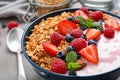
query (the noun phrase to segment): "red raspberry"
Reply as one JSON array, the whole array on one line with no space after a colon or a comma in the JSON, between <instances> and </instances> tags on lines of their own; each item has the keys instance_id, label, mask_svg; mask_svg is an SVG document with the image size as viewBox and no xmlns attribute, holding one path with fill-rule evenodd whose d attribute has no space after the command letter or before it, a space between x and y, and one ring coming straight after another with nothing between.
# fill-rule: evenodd
<instances>
[{"instance_id":1,"label":"red raspberry","mask_svg":"<svg viewBox=\"0 0 120 80\"><path fill-rule=\"evenodd\" d=\"M18 25L19 25L17 21L10 21L10 23L9 21L7 25L9 30L13 28L14 27L18 27Z\"/></svg>"},{"instance_id":2,"label":"red raspberry","mask_svg":"<svg viewBox=\"0 0 120 80\"><path fill-rule=\"evenodd\" d=\"M65 62L61 59L55 59L52 64L50 70L57 73L64 74L68 71L67 70Z\"/></svg>"},{"instance_id":3,"label":"red raspberry","mask_svg":"<svg viewBox=\"0 0 120 80\"><path fill-rule=\"evenodd\" d=\"M70 33L73 37L77 38L81 36L83 34L82 30L78 29L75 29L70 32Z\"/></svg>"},{"instance_id":4,"label":"red raspberry","mask_svg":"<svg viewBox=\"0 0 120 80\"><path fill-rule=\"evenodd\" d=\"M97 20L103 19L103 12L99 11L96 11L92 13L91 12L90 17L95 21L99 21Z\"/></svg>"},{"instance_id":5,"label":"red raspberry","mask_svg":"<svg viewBox=\"0 0 120 80\"><path fill-rule=\"evenodd\" d=\"M79 10L82 10L85 14L89 15L89 12L87 7L83 7Z\"/></svg>"},{"instance_id":6,"label":"red raspberry","mask_svg":"<svg viewBox=\"0 0 120 80\"><path fill-rule=\"evenodd\" d=\"M57 32L55 32L51 35L50 39L51 43L55 44L57 47L61 42L63 39L64 41L64 36L63 36Z\"/></svg>"},{"instance_id":7,"label":"red raspberry","mask_svg":"<svg viewBox=\"0 0 120 80\"><path fill-rule=\"evenodd\" d=\"M103 33L105 37L109 38L113 38L115 33L113 29L111 28L106 28Z\"/></svg>"},{"instance_id":8,"label":"red raspberry","mask_svg":"<svg viewBox=\"0 0 120 80\"><path fill-rule=\"evenodd\" d=\"M86 41L84 40L86 39L80 38L75 38L75 39L71 41L70 45L74 48L74 50L78 52L79 51L83 48L85 48L87 45Z\"/></svg>"}]
</instances>

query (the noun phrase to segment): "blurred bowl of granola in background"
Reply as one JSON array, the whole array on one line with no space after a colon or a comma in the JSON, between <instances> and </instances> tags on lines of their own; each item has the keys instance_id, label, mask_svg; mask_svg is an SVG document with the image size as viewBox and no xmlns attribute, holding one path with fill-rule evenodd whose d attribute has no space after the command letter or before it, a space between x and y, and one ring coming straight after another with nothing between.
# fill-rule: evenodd
<instances>
[{"instance_id":1,"label":"blurred bowl of granola in background","mask_svg":"<svg viewBox=\"0 0 120 80\"><path fill-rule=\"evenodd\" d=\"M37 11L39 17L40 16L47 13L52 11L61 9L66 8L68 8L70 5L71 0L36 0L32 1L29 1L30 3L33 2L31 3L37 7Z\"/></svg>"}]
</instances>

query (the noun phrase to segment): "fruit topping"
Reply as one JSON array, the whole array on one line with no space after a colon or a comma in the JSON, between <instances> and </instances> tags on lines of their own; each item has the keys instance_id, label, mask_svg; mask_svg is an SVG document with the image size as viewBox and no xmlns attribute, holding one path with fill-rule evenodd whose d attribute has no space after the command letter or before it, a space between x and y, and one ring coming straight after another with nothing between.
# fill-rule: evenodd
<instances>
[{"instance_id":1,"label":"fruit topping","mask_svg":"<svg viewBox=\"0 0 120 80\"><path fill-rule=\"evenodd\" d=\"M98 22L102 25L104 21L105 20L99 20Z\"/></svg>"},{"instance_id":2,"label":"fruit topping","mask_svg":"<svg viewBox=\"0 0 120 80\"><path fill-rule=\"evenodd\" d=\"M66 49L67 52L74 51L74 50L72 46L68 46Z\"/></svg>"},{"instance_id":3,"label":"fruit topping","mask_svg":"<svg viewBox=\"0 0 120 80\"><path fill-rule=\"evenodd\" d=\"M103 19L103 12L101 11L94 11L96 12L92 12L89 16L95 21L100 21L98 20Z\"/></svg>"},{"instance_id":4,"label":"fruit topping","mask_svg":"<svg viewBox=\"0 0 120 80\"><path fill-rule=\"evenodd\" d=\"M65 36L65 40L68 42L71 42L74 38L72 35L68 34Z\"/></svg>"},{"instance_id":5,"label":"fruit topping","mask_svg":"<svg viewBox=\"0 0 120 80\"><path fill-rule=\"evenodd\" d=\"M84 31L88 28L87 27L83 25L80 25L80 29Z\"/></svg>"},{"instance_id":6,"label":"fruit topping","mask_svg":"<svg viewBox=\"0 0 120 80\"><path fill-rule=\"evenodd\" d=\"M9 30L15 27L19 27L17 26L19 25L17 21L11 21L9 22L8 22L7 26Z\"/></svg>"},{"instance_id":7,"label":"fruit topping","mask_svg":"<svg viewBox=\"0 0 120 80\"><path fill-rule=\"evenodd\" d=\"M56 57L58 58L62 58L60 59L64 60L66 56L64 52L62 51L60 52L58 52Z\"/></svg>"},{"instance_id":8,"label":"fruit topping","mask_svg":"<svg viewBox=\"0 0 120 80\"><path fill-rule=\"evenodd\" d=\"M78 53L76 53L77 57L77 59L80 59L81 57L82 56Z\"/></svg>"},{"instance_id":9,"label":"fruit topping","mask_svg":"<svg viewBox=\"0 0 120 80\"><path fill-rule=\"evenodd\" d=\"M97 41L95 40L90 40L89 42L88 40L88 45L95 44L93 45L97 45Z\"/></svg>"},{"instance_id":10,"label":"fruit topping","mask_svg":"<svg viewBox=\"0 0 120 80\"><path fill-rule=\"evenodd\" d=\"M53 44L49 42L43 42L42 44L44 51L48 54L52 56L56 56L57 55L57 51L58 51L56 46Z\"/></svg>"},{"instance_id":11,"label":"fruit topping","mask_svg":"<svg viewBox=\"0 0 120 80\"><path fill-rule=\"evenodd\" d=\"M67 68L65 62L61 59L55 59L52 64L50 70L51 71L62 74L65 74L67 72Z\"/></svg>"},{"instance_id":12,"label":"fruit topping","mask_svg":"<svg viewBox=\"0 0 120 80\"><path fill-rule=\"evenodd\" d=\"M70 75L75 76L77 75L76 72L77 71L71 70L67 73Z\"/></svg>"},{"instance_id":13,"label":"fruit topping","mask_svg":"<svg viewBox=\"0 0 120 80\"><path fill-rule=\"evenodd\" d=\"M2 28L4 28L8 25L4 22L0 23L2 24Z\"/></svg>"},{"instance_id":14,"label":"fruit topping","mask_svg":"<svg viewBox=\"0 0 120 80\"><path fill-rule=\"evenodd\" d=\"M51 43L55 44L57 47L61 42L63 39L64 41L64 36L63 36L57 32L54 32L50 37L50 39Z\"/></svg>"},{"instance_id":15,"label":"fruit topping","mask_svg":"<svg viewBox=\"0 0 120 80\"><path fill-rule=\"evenodd\" d=\"M80 35L82 36L80 37L84 39L87 40L86 35L82 34L84 35Z\"/></svg>"},{"instance_id":16,"label":"fruit topping","mask_svg":"<svg viewBox=\"0 0 120 80\"><path fill-rule=\"evenodd\" d=\"M72 30L77 28L77 26L72 22L68 20L62 20L62 21L58 23L58 29L61 34L64 35L64 36Z\"/></svg>"},{"instance_id":17,"label":"fruit topping","mask_svg":"<svg viewBox=\"0 0 120 80\"><path fill-rule=\"evenodd\" d=\"M105 20L105 27L108 28L112 28L116 30L119 30L120 32L120 22L115 18L107 18L109 19Z\"/></svg>"},{"instance_id":18,"label":"fruit topping","mask_svg":"<svg viewBox=\"0 0 120 80\"><path fill-rule=\"evenodd\" d=\"M94 64L97 64L99 60L98 54L98 50L96 46L97 45L92 44L88 46L79 51L80 55L84 58L90 62Z\"/></svg>"},{"instance_id":19,"label":"fruit topping","mask_svg":"<svg viewBox=\"0 0 120 80\"><path fill-rule=\"evenodd\" d=\"M70 33L73 37L77 38L81 36L83 33L83 31L79 29L75 29L70 32Z\"/></svg>"},{"instance_id":20,"label":"fruit topping","mask_svg":"<svg viewBox=\"0 0 120 80\"><path fill-rule=\"evenodd\" d=\"M115 34L114 29L110 28L106 28L103 33L106 38L113 38Z\"/></svg>"},{"instance_id":21,"label":"fruit topping","mask_svg":"<svg viewBox=\"0 0 120 80\"><path fill-rule=\"evenodd\" d=\"M89 12L87 7L83 7L79 10L81 10L88 16L89 16Z\"/></svg>"},{"instance_id":22,"label":"fruit topping","mask_svg":"<svg viewBox=\"0 0 120 80\"><path fill-rule=\"evenodd\" d=\"M87 13L85 13L81 10L76 10L74 14L75 16L79 16L85 19L86 21L88 18L89 17L85 14Z\"/></svg>"},{"instance_id":23,"label":"fruit topping","mask_svg":"<svg viewBox=\"0 0 120 80\"><path fill-rule=\"evenodd\" d=\"M75 20L73 16L69 16L68 18L67 16L67 20L72 21L70 22L75 22Z\"/></svg>"},{"instance_id":24,"label":"fruit topping","mask_svg":"<svg viewBox=\"0 0 120 80\"><path fill-rule=\"evenodd\" d=\"M70 45L73 47L76 52L77 52L83 48L85 48L87 44L86 43L85 39L81 38L75 38L75 39L71 41Z\"/></svg>"},{"instance_id":25,"label":"fruit topping","mask_svg":"<svg viewBox=\"0 0 120 80\"><path fill-rule=\"evenodd\" d=\"M86 34L87 40L89 40L96 39L96 38L100 37L101 33L102 34L101 30L97 29L89 29L91 28L87 29Z\"/></svg>"}]
</instances>

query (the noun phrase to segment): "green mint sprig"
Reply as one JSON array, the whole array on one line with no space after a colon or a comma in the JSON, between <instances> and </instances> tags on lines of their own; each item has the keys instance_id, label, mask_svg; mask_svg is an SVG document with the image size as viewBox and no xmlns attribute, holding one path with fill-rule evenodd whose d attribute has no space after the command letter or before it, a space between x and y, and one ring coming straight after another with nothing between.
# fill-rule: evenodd
<instances>
[{"instance_id":1,"label":"green mint sprig","mask_svg":"<svg viewBox=\"0 0 120 80\"><path fill-rule=\"evenodd\" d=\"M102 24L101 24L98 22L94 22L92 18L90 18L87 20L86 21L83 17L77 16L76 15L76 19L81 23L79 24L86 26L88 28L93 28L103 30Z\"/></svg>"},{"instance_id":2,"label":"green mint sprig","mask_svg":"<svg viewBox=\"0 0 120 80\"><path fill-rule=\"evenodd\" d=\"M77 56L75 52L74 51L70 51L72 52L67 53L66 57L65 61L66 59L67 69L70 70L76 70L81 66L76 62L77 60Z\"/></svg>"},{"instance_id":3,"label":"green mint sprig","mask_svg":"<svg viewBox=\"0 0 120 80\"><path fill-rule=\"evenodd\" d=\"M66 62L67 64L71 62L76 62L77 58L77 56L75 52L73 51L69 51L71 52L67 53L66 58Z\"/></svg>"},{"instance_id":4,"label":"green mint sprig","mask_svg":"<svg viewBox=\"0 0 120 80\"><path fill-rule=\"evenodd\" d=\"M68 62L67 69L70 70L76 70L81 67L77 62L70 62L69 64Z\"/></svg>"}]
</instances>

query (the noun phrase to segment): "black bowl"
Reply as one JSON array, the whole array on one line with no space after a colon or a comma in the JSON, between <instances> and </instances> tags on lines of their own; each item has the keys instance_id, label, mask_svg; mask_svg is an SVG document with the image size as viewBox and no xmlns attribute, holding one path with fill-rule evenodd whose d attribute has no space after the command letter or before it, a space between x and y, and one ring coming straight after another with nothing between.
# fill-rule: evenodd
<instances>
[{"instance_id":1,"label":"black bowl","mask_svg":"<svg viewBox=\"0 0 120 80\"><path fill-rule=\"evenodd\" d=\"M39 65L38 65L32 61L30 57L27 55L25 45L26 40L26 36L29 36L31 33L31 29L35 28L34 27L34 25L38 24L42 19L46 19L46 18L60 14L65 11L66 12L75 12L73 11L77 10L77 8L73 9L67 8L68 9L64 9L52 12L40 17L32 22L30 25L25 31L24 35L23 35L21 44L22 46L22 51L25 57L33 67L34 70L41 76L45 79L48 80L116 80L120 75L119 76L120 72L120 67L116 69L102 74L90 76L70 76L59 74L46 70L43 68L39 67ZM120 19L120 17L118 17L118 16L108 12L104 11L102 12L105 13L117 18ZM95 9L91 9L89 10L96 11Z\"/></svg>"}]
</instances>

